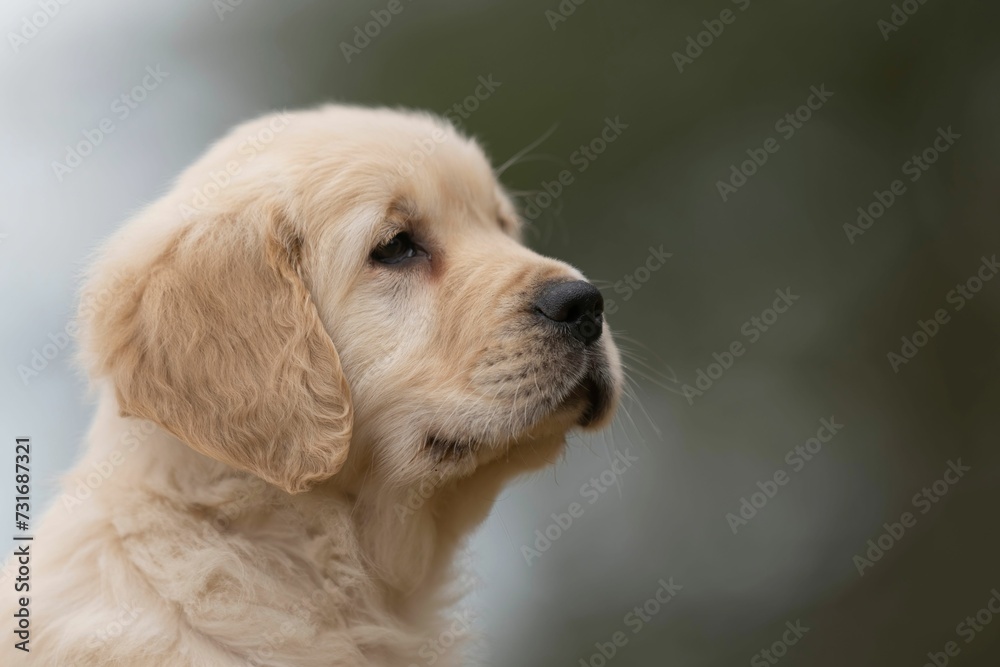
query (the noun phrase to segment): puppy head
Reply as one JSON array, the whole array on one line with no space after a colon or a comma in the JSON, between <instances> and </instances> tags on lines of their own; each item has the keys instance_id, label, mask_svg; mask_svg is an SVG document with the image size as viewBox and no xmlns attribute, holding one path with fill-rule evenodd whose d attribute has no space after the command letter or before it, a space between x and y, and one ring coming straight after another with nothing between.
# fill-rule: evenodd
<instances>
[{"instance_id":1,"label":"puppy head","mask_svg":"<svg viewBox=\"0 0 1000 667\"><path fill-rule=\"evenodd\" d=\"M609 420L621 389L619 355L604 328L601 295L571 266L537 255L519 243L519 219L478 146L430 116L384 110L328 107L253 121L234 130L183 175L174 190L122 229L95 265L83 297L84 350L93 375L110 378L124 413L152 419L200 452L258 476L294 494L338 472L349 457L352 478L378 476L404 483L434 476L459 477L498 457L516 458L529 468L547 461L572 427L597 428Z\"/></svg>"}]
</instances>

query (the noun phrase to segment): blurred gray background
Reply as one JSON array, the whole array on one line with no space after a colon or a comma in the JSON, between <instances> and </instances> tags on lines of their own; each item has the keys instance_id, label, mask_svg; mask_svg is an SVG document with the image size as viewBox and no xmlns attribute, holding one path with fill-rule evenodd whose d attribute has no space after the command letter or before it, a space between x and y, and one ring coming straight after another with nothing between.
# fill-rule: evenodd
<instances>
[{"instance_id":1,"label":"blurred gray background","mask_svg":"<svg viewBox=\"0 0 1000 667\"><path fill-rule=\"evenodd\" d=\"M975 282L983 263L999 253L1000 47L996 5L988 2L803 2L750 0L650 2L488 0L410 1L356 53L345 47L390 3L241 0L18 2L0 9L2 104L0 259L0 412L5 448L17 434L34 437L35 506L58 501L57 478L73 463L93 409L62 336L72 312L78 275L90 250L132 213L164 192L173 177L231 125L264 112L334 101L450 110L500 164L530 148L502 177L531 214L530 245L581 267L615 303L610 321L627 353L633 392L609 433L573 440L564 462L508 490L471 546L480 585L470 601L479 634L470 663L507 667L685 665L925 665L952 640L960 650L949 665L997 665L1000 621L982 611L1000 584L998 409L1000 280ZM107 117L115 128L68 174L53 166ZM898 178L906 189L862 235L846 230ZM889 361L940 308L948 318L904 365ZM816 434L822 418L844 425L809 461L790 452ZM940 130L959 135L924 171L903 164L933 146ZM125 114L121 101L157 65L166 75ZM625 451L638 461L609 485L590 483ZM680 590L639 624L636 613L670 579ZM12 507L13 452L1 457L0 503ZM743 183L731 173L771 139L772 151ZM566 168L574 178L553 201L537 195ZM799 298L775 320L768 312L780 288ZM575 501L584 511L565 531L551 525ZM726 516L764 498L767 502L743 525ZM609 118L627 126L607 145L596 142ZM898 539L883 534L906 511L916 519ZM726 369L710 366L738 341L745 351ZM957 460L970 469L954 484L936 483ZM857 564L880 538L889 548L870 566ZM672 255L654 272L646 259L659 247ZM806 112L812 86L834 94ZM702 373L717 376L700 396L690 391ZM480 76L500 84L476 100ZM627 640L605 659L616 632ZM719 181L741 184L722 198ZM799 640L785 623L809 628ZM978 631L961 624L979 612ZM937 501L913 499L927 487Z\"/></svg>"}]
</instances>

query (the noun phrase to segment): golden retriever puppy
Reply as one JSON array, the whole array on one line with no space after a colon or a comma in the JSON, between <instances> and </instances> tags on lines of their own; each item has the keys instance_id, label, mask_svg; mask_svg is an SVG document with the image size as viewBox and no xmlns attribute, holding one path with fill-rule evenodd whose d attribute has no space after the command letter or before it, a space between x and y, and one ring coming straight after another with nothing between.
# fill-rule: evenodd
<instances>
[{"instance_id":1,"label":"golden retriever puppy","mask_svg":"<svg viewBox=\"0 0 1000 667\"><path fill-rule=\"evenodd\" d=\"M609 422L621 390L619 354L604 328L602 295L568 264L540 256L519 243L519 218L479 147L439 119L420 113L332 106L266 117L235 128L182 175L171 192L139 214L110 239L93 264L81 296L81 357L100 394L85 453L32 543L30 654L4 643L2 664L53 667L406 666L423 661L417 653L448 626L445 615L455 598L453 556L471 530L484 520L503 485L515 476L556 461L571 428L597 428ZM439 655L436 665L455 665L456 656Z\"/></svg>"}]
</instances>

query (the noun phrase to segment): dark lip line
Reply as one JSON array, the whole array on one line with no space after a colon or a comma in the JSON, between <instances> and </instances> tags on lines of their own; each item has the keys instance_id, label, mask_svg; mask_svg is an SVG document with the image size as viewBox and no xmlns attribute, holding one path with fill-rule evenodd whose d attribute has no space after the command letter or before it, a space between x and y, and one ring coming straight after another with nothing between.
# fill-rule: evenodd
<instances>
[{"instance_id":1,"label":"dark lip line","mask_svg":"<svg viewBox=\"0 0 1000 667\"><path fill-rule=\"evenodd\" d=\"M426 437L424 445L426 449L434 453L438 460L456 460L473 450L472 442L466 441L462 441L431 434Z\"/></svg>"},{"instance_id":2,"label":"dark lip line","mask_svg":"<svg viewBox=\"0 0 1000 667\"><path fill-rule=\"evenodd\" d=\"M607 409L610 402L610 388L605 385L597 369L590 369L586 376L581 380L578 386L586 392L587 405L578 422L582 426L586 427L597 421Z\"/></svg>"}]
</instances>

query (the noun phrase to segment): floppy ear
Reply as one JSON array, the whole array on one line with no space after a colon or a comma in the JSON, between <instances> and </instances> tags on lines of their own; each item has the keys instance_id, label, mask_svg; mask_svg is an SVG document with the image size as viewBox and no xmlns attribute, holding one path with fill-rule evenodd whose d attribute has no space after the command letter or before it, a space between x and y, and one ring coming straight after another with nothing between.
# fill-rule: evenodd
<instances>
[{"instance_id":1,"label":"floppy ear","mask_svg":"<svg viewBox=\"0 0 1000 667\"><path fill-rule=\"evenodd\" d=\"M110 302L83 315L86 342L95 374L111 377L122 413L154 421L199 452L260 477L292 494L337 473L347 457L353 418L350 393L334 346L323 326L302 275L303 241L289 220L274 210L249 210L236 217L197 220L178 233L158 256L118 277L120 287L104 288L111 296ZM90 288L102 288L100 271ZM104 260L104 270L114 263Z\"/></svg>"}]
</instances>

